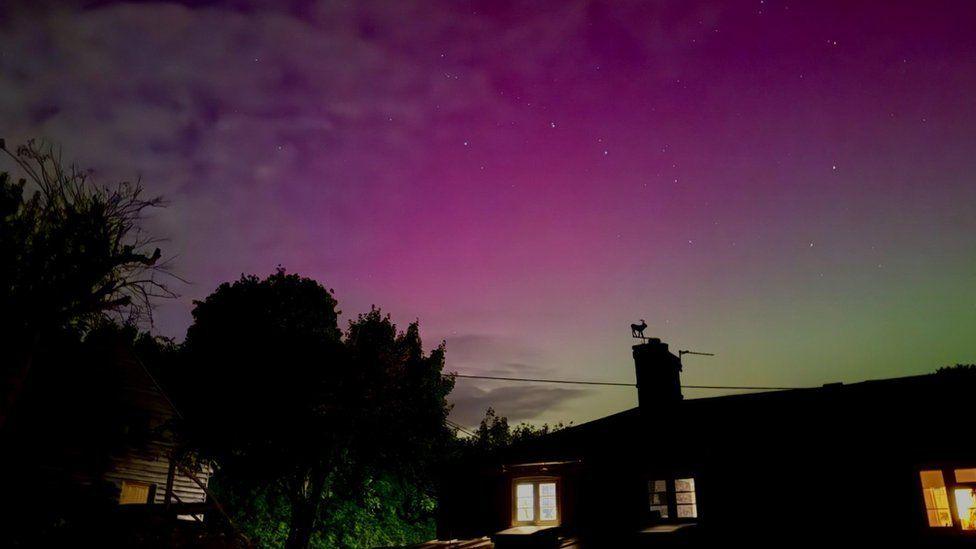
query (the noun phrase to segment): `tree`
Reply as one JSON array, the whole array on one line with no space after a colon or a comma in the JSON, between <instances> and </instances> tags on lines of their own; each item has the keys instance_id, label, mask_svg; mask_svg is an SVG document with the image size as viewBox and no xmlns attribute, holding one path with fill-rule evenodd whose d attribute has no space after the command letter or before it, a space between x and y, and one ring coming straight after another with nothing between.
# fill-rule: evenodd
<instances>
[{"instance_id":1,"label":"tree","mask_svg":"<svg viewBox=\"0 0 976 549\"><path fill-rule=\"evenodd\" d=\"M524 423L511 427L506 417L498 415L493 408L489 407L473 436L467 438L459 439L461 457L470 457L474 455L483 455L542 437L570 426L561 422L553 425L546 423L540 426Z\"/></svg>"},{"instance_id":2,"label":"tree","mask_svg":"<svg viewBox=\"0 0 976 549\"><path fill-rule=\"evenodd\" d=\"M936 371L936 375L948 377L959 377L976 376L976 364L956 364L952 366L941 367Z\"/></svg>"},{"instance_id":3,"label":"tree","mask_svg":"<svg viewBox=\"0 0 976 549\"><path fill-rule=\"evenodd\" d=\"M431 453L450 436L443 423L447 413L445 397L454 384L441 376L443 346L425 355L415 323L402 334L377 308L351 322L345 339L337 326L336 298L318 282L279 270L265 279L245 275L232 284L225 283L195 307L184 347L188 381L176 395L183 404L191 446L218 464L216 480L231 501L243 502L241 514L259 512L247 504L257 496L273 513L287 507L287 547L307 547L322 524L321 514L361 497L366 486L386 472L395 472L398 479L423 480Z\"/></svg>"},{"instance_id":4,"label":"tree","mask_svg":"<svg viewBox=\"0 0 976 549\"><path fill-rule=\"evenodd\" d=\"M59 330L72 329L83 332L108 315L129 321L150 315L152 298L175 296L157 275L168 272L153 238L143 231L141 224L145 210L163 206L161 197L144 198L140 183L123 182L111 187L95 185L86 173L64 163L59 153L50 146L31 141L11 152L0 139L0 148L26 177L15 182L9 173L0 173L0 332L6 351L13 359L5 374L7 381L4 398L0 405L0 429L4 426L29 374L35 353L42 340Z\"/></svg>"}]
</instances>

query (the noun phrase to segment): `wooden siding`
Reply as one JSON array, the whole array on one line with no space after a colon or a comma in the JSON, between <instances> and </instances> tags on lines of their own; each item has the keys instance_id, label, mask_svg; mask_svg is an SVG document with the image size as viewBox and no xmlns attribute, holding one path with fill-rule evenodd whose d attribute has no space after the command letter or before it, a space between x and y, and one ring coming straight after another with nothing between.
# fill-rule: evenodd
<instances>
[{"instance_id":1,"label":"wooden siding","mask_svg":"<svg viewBox=\"0 0 976 549\"><path fill-rule=\"evenodd\" d=\"M117 361L122 394L121 399L126 406L145 415L146 426L151 434L148 440L136 447L131 447L111 456L111 466L103 477L121 489L123 479L156 485L154 503L165 503L167 482L170 469L170 459L174 446L168 424L177 417L177 412L150 375L136 358L121 351ZM195 481L179 469L175 467L172 484L173 503L203 503L207 498L205 490ZM207 485L212 469L207 465L192 473L203 485Z\"/></svg>"}]
</instances>

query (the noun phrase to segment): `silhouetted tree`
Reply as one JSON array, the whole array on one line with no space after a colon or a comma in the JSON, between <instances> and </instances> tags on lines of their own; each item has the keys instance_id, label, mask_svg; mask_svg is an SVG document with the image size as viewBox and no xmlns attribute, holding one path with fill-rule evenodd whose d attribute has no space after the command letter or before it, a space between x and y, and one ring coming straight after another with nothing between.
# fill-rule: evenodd
<instances>
[{"instance_id":1,"label":"silhouetted tree","mask_svg":"<svg viewBox=\"0 0 976 549\"><path fill-rule=\"evenodd\" d=\"M506 417L497 415L494 409L489 407L475 432L474 436L459 440L463 447L465 452L484 453L506 448L510 446L541 437L569 426L561 422L553 425L545 424L537 426L523 422L514 427L510 426Z\"/></svg>"},{"instance_id":2,"label":"silhouetted tree","mask_svg":"<svg viewBox=\"0 0 976 549\"><path fill-rule=\"evenodd\" d=\"M11 152L0 139L0 148L14 163L25 178L14 181L9 173L0 173L0 334L5 354L11 359L2 373L6 381L3 400L0 404L0 429L4 426L29 374L35 354L43 338L59 330L74 329L82 333L100 319L110 316L129 321L150 314L151 298L174 296L156 274L166 269L160 261L161 251L153 246L156 241L142 230L141 223L145 210L163 205L160 197L144 198L140 184L125 182L109 187L94 185L86 173L65 165L59 153L50 146L31 141Z\"/></svg>"},{"instance_id":3,"label":"silhouetted tree","mask_svg":"<svg viewBox=\"0 0 976 549\"><path fill-rule=\"evenodd\" d=\"M377 308L351 322L344 340L337 325L338 310L332 292L313 280L279 271L265 279L247 275L232 284L225 283L195 307L184 348L188 368L186 382L177 397L184 404L191 444L205 456L213 458L219 469L214 481L231 502L244 503L238 509L242 515L287 510L287 547L307 547L321 523L321 513L362 497L370 483L390 473L399 481L420 482L426 478L431 455L444 446L450 434L443 425L447 410L445 397L454 384L441 376L443 346L425 355L416 323L402 333ZM259 500L265 509L254 508Z\"/></svg>"},{"instance_id":4,"label":"silhouetted tree","mask_svg":"<svg viewBox=\"0 0 976 549\"><path fill-rule=\"evenodd\" d=\"M976 364L957 364L953 366L947 366L939 368L936 373L940 375L976 375Z\"/></svg>"}]
</instances>

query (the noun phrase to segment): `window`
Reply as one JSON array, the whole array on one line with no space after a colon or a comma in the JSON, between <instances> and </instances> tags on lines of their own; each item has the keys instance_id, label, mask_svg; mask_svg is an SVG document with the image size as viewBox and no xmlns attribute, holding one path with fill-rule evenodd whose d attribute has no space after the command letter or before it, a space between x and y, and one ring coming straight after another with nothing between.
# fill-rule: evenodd
<instances>
[{"instance_id":1,"label":"window","mask_svg":"<svg viewBox=\"0 0 976 549\"><path fill-rule=\"evenodd\" d=\"M650 510L653 512L659 512L661 518L669 518L667 487L667 480L651 480L648 484L650 500Z\"/></svg>"},{"instance_id":2,"label":"window","mask_svg":"<svg viewBox=\"0 0 976 549\"><path fill-rule=\"evenodd\" d=\"M946 487L942 472L937 470L920 471L920 476L929 527L952 527L952 521Z\"/></svg>"},{"instance_id":3,"label":"window","mask_svg":"<svg viewBox=\"0 0 976 549\"><path fill-rule=\"evenodd\" d=\"M675 480L675 495L677 514L678 518L697 518L697 507L694 478L682 478Z\"/></svg>"},{"instance_id":4,"label":"window","mask_svg":"<svg viewBox=\"0 0 976 549\"><path fill-rule=\"evenodd\" d=\"M957 515L959 519L962 530L976 530L976 491L971 487L961 487L954 490Z\"/></svg>"},{"instance_id":5,"label":"window","mask_svg":"<svg viewBox=\"0 0 976 549\"><path fill-rule=\"evenodd\" d=\"M534 511L535 507L534 498L535 487L532 483L517 484L517 521L522 522L535 521Z\"/></svg>"},{"instance_id":6,"label":"window","mask_svg":"<svg viewBox=\"0 0 976 549\"><path fill-rule=\"evenodd\" d=\"M955 479L957 483L976 483L976 468L969 468L965 469L955 469L954 473L955 475Z\"/></svg>"},{"instance_id":7,"label":"window","mask_svg":"<svg viewBox=\"0 0 976 549\"><path fill-rule=\"evenodd\" d=\"M550 479L542 480L520 480L515 482L514 522L518 524L553 525L557 524L559 519L557 481Z\"/></svg>"},{"instance_id":8,"label":"window","mask_svg":"<svg viewBox=\"0 0 976 549\"><path fill-rule=\"evenodd\" d=\"M540 502L539 507L540 511L539 516L541 521L555 521L557 517L556 490L555 482L539 483Z\"/></svg>"},{"instance_id":9,"label":"window","mask_svg":"<svg viewBox=\"0 0 976 549\"><path fill-rule=\"evenodd\" d=\"M155 485L139 482L123 480L119 500L119 504L145 504L150 503L151 499L155 497Z\"/></svg>"},{"instance_id":10,"label":"window","mask_svg":"<svg viewBox=\"0 0 976 549\"><path fill-rule=\"evenodd\" d=\"M665 519L672 517L683 519L697 518L698 514L695 486L695 481L693 477L687 477L670 480L652 480L648 482L649 504L649 511L660 513L660 518ZM673 492L673 498L669 497Z\"/></svg>"}]
</instances>

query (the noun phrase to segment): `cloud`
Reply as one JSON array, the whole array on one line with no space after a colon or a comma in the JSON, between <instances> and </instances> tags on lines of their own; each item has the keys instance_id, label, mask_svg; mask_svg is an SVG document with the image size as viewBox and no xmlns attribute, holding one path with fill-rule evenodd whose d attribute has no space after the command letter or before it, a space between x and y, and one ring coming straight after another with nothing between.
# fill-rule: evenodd
<instances>
[{"instance_id":1,"label":"cloud","mask_svg":"<svg viewBox=\"0 0 976 549\"><path fill-rule=\"evenodd\" d=\"M491 407L514 423L525 421L535 421L542 415L551 414L571 399L579 398L589 393L586 389L549 386L537 383L482 380L459 378L449 399L455 406L451 417L462 425L476 426L483 417L486 409ZM558 377L558 367L539 364L546 359L539 350L518 337L481 334L464 334L447 338L447 371L468 374L508 377L543 378Z\"/></svg>"},{"instance_id":2,"label":"cloud","mask_svg":"<svg viewBox=\"0 0 976 549\"><path fill-rule=\"evenodd\" d=\"M459 381L450 397L450 401L455 405L451 415L452 419L461 425L473 427L478 425L488 407L492 407L499 415L507 417L512 424L526 421L531 422L544 413L556 411L570 400L587 395L588 390L546 386L539 384L509 385L493 388L484 388Z\"/></svg>"}]
</instances>

